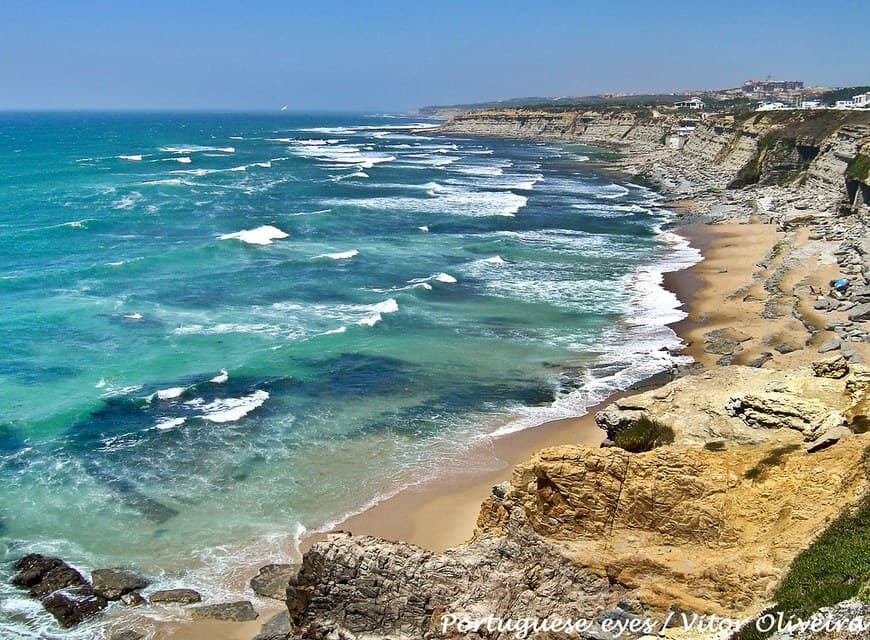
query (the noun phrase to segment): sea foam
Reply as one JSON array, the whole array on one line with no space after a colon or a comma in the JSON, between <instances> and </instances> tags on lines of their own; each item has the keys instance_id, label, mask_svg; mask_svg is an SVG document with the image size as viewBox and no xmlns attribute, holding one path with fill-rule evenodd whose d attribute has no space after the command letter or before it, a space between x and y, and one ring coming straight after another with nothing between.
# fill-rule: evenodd
<instances>
[{"instance_id":1,"label":"sea foam","mask_svg":"<svg viewBox=\"0 0 870 640\"><path fill-rule=\"evenodd\" d=\"M273 240L287 238L289 234L273 226L269 225L265 225L256 228L222 235L218 238L221 240L237 239L249 244L260 245L267 245L271 244Z\"/></svg>"}]
</instances>

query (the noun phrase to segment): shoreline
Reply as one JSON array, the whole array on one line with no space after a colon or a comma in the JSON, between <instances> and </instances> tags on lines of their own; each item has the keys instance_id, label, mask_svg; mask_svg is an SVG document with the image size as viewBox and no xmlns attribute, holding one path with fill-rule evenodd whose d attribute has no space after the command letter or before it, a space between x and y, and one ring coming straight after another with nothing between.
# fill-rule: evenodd
<instances>
[{"instance_id":1,"label":"shoreline","mask_svg":"<svg viewBox=\"0 0 870 640\"><path fill-rule=\"evenodd\" d=\"M652 376L620 391L616 391L586 410L584 415L548 421L534 426L484 440L468 451L469 461L488 462L486 468L451 476L441 475L400 489L394 494L342 520L330 528L304 535L300 542L299 553L303 554L314 544L337 532L348 532L356 536L369 535L392 541L410 543L432 552L440 552L467 542L474 534L482 504L497 484L510 479L514 468L542 449L565 444L582 444L598 447L607 434L595 424L595 414L616 400L644 392L664 384ZM155 640L250 640L271 617L286 610L275 600L275 606L263 609L258 620L251 622L180 621L158 624ZM663 274L662 287L678 297L683 312L692 313L693 295L702 284L696 269L707 260L706 251L717 239L717 233L696 222L688 221L669 230L688 241L702 256L701 261L687 268ZM689 321L689 317L667 325L686 343L681 327ZM271 561L265 558L251 573L252 578L259 567ZM494 461L499 465L496 470L491 469ZM689 345L682 353L688 354Z\"/></svg>"},{"instance_id":2,"label":"shoreline","mask_svg":"<svg viewBox=\"0 0 870 640\"><path fill-rule=\"evenodd\" d=\"M588 407L582 415L547 421L524 429L486 438L468 450L469 467L475 462L485 463L482 469L471 469L460 475L439 475L405 487L324 529L304 534L299 545L300 556L317 542L336 532L346 532L413 544L434 553L466 543L474 534L482 503L490 496L494 486L510 479L513 468L544 448L566 444L582 444L598 447L607 435L595 422L595 414L619 398L624 398L662 385L668 380L659 380L661 372L616 392ZM706 249L715 241L717 233L700 229L706 226L693 219L680 220L680 214L695 213L694 201L670 200L664 195L662 206L677 215L668 231L679 236L700 253L700 261L688 267L663 273L661 288L676 296L680 303L679 309L688 314L692 308L695 293L701 285L695 269L706 261ZM157 624L157 640L250 640L259 627L285 608L275 601L276 606L263 609L258 620L248 623L200 621L185 621ZM680 354L689 355L689 344L682 332L688 317L667 324L686 345ZM611 166L622 180L631 180L631 175ZM259 567L271 561L265 558L250 572L252 578Z\"/></svg>"},{"instance_id":3,"label":"shoreline","mask_svg":"<svg viewBox=\"0 0 870 640\"><path fill-rule=\"evenodd\" d=\"M300 547L302 553L330 533L345 531L357 535L367 535L414 544L430 551L440 552L468 541L473 535L482 503L491 493L493 487L510 479L513 468L542 449L565 444L581 444L598 447L607 435L595 422L596 413L619 398L625 398L661 385L654 375L623 390L615 391L599 402L587 408L584 414L545 422L519 431L492 437L469 452L472 461L481 459L496 460L501 464L497 470L469 471L459 476L440 476L407 488L359 513L350 516L325 533L316 533L304 537ZM662 287L677 297L684 312L689 313L692 308L695 292L702 286L696 268L706 260L705 250L716 240L717 232L700 228L699 223L689 222L670 229L701 254L701 261L687 268L663 274ZM668 325L687 346L682 353L687 355L690 346L682 332L691 325L688 317Z\"/></svg>"}]
</instances>

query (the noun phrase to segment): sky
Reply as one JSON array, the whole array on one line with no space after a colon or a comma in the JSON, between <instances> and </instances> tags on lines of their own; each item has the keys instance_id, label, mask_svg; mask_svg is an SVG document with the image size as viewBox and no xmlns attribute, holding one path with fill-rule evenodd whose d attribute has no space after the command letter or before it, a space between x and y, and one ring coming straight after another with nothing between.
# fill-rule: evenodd
<instances>
[{"instance_id":1,"label":"sky","mask_svg":"<svg viewBox=\"0 0 870 640\"><path fill-rule=\"evenodd\" d=\"M161 109L272 110L286 104L290 110L400 111L415 107L533 96L577 96L611 92L662 92L733 87L750 78L803 79L808 85L845 86L870 84L870 51L866 34L870 16L869 0L764 1L724 0L567 1L519 1L309 0L0 0L0 109Z\"/></svg>"}]
</instances>

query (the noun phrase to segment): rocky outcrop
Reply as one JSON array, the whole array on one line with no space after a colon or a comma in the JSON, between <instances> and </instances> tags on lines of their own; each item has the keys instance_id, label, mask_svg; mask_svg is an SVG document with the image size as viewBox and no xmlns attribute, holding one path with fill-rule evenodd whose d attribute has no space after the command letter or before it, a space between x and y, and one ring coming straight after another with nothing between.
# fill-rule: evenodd
<instances>
[{"instance_id":1,"label":"rocky outcrop","mask_svg":"<svg viewBox=\"0 0 870 640\"><path fill-rule=\"evenodd\" d=\"M516 468L504 499L493 496L483 505L473 541L438 555L408 544L338 533L314 545L305 555L301 570L286 592L294 638L460 638L448 622L457 618L482 619L490 615L503 619L554 616L594 619L637 612L655 620L669 608L725 615L759 611L794 555L826 526L829 516L856 502L867 490L869 436L851 436L810 456L799 448L771 442L762 446L739 446L720 451L668 447L642 454L630 454L619 449L566 446L544 450ZM485 637L508 638L511 634L494 634Z\"/></svg>"},{"instance_id":2,"label":"rocky outcrop","mask_svg":"<svg viewBox=\"0 0 870 640\"><path fill-rule=\"evenodd\" d=\"M144 588L148 585L148 581L131 571L119 569L101 569L93 571L91 577L94 591L99 595L110 601L115 600L119 600L123 596L127 594Z\"/></svg>"},{"instance_id":3,"label":"rocky outcrop","mask_svg":"<svg viewBox=\"0 0 870 640\"><path fill-rule=\"evenodd\" d=\"M482 111L457 115L439 128L438 133L500 137L536 139L607 145L630 145L634 148L653 149L661 146L667 133L678 123L679 118L672 114L666 115L650 110L601 112L595 111L570 111L550 112L532 109Z\"/></svg>"},{"instance_id":4,"label":"rocky outcrop","mask_svg":"<svg viewBox=\"0 0 870 640\"><path fill-rule=\"evenodd\" d=\"M17 573L13 580L15 585L28 589L30 595L41 600L45 609L55 617L62 627L67 628L72 627L97 614L107 607L107 600L95 592L90 583L76 570L60 559L39 554L30 554L21 558L15 565Z\"/></svg>"},{"instance_id":5,"label":"rocky outcrop","mask_svg":"<svg viewBox=\"0 0 870 640\"><path fill-rule=\"evenodd\" d=\"M299 568L298 565L284 564L271 564L260 568L257 575L250 580L250 585L254 593L262 597L266 597L279 600L284 600L286 595L286 590L291 578L297 574Z\"/></svg>"},{"instance_id":6,"label":"rocky outcrop","mask_svg":"<svg viewBox=\"0 0 870 640\"><path fill-rule=\"evenodd\" d=\"M596 416L596 421L612 441L617 434L643 417L653 418L672 428L675 434L675 444L698 446L719 441L740 444L750 444L768 441L788 442L814 438L822 432L844 423L843 416L851 411L856 402L847 384L864 370L857 367L849 376L837 379L825 373L841 372L846 363L841 358L816 364L818 372L813 369L777 370L732 365L681 378L661 388L615 400Z\"/></svg>"}]
</instances>

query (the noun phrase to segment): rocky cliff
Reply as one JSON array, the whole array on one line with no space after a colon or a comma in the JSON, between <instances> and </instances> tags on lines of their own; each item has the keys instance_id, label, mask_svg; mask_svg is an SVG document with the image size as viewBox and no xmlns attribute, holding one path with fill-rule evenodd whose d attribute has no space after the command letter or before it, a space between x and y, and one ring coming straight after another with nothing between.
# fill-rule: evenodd
<instances>
[{"instance_id":1,"label":"rocky cliff","mask_svg":"<svg viewBox=\"0 0 870 640\"><path fill-rule=\"evenodd\" d=\"M483 111L457 115L440 127L443 134L537 139L621 148L631 152L622 164L633 173L640 173L660 184L666 192L683 197L703 196L713 189L749 190L748 197L763 200L756 208L782 214L787 221L806 217L807 213L827 215L849 211L870 214L870 111L789 111L707 116L697 122L683 122L687 115L665 110L641 109L618 111L551 111L514 109ZM680 149L668 148L667 141L682 123L694 126Z\"/></svg>"},{"instance_id":2,"label":"rocky cliff","mask_svg":"<svg viewBox=\"0 0 870 640\"><path fill-rule=\"evenodd\" d=\"M469 113L457 115L440 127L439 132L448 135L452 134L531 139L606 145L630 145L634 148L652 149L661 147L667 134L680 120L674 115L664 115L652 110L614 111L601 112L591 111L567 111L553 112L519 109L515 110L495 110Z\"/></svg>"},{"instance_id":3,"label":"rocky cliff","mask_svg":"<svg viewBox=\"0 0 870 640\"><path fill-rule=\"evenodd\" d=\"M636 621L638 632L619 635L627 639L651 632L642 621L661 621L669 610L736 616L755 614L766 604L789 562L825 528L832 517L859 501L870 489L870 435L845 432L825 447L804 447L804 440L816 435L803 424L815 422L816 403L843 423L867 402L870 371L838 359L809 368L780 373L736 366L686 378L620 403L600 418L613 431L647 413L669 422L675 433L674 444L636 455L621 449L565 446L544 450L516 468L509 485L499 486L483 505L472 541L438 555L407 544L338 533L312 547L288 589L288 609L296 630L291 638L511 638L513 631L471 632L457 628L457 620L545 618L584 619L590 623L587 638L613 638L605 630L617 621ZM753 418L731 408L752 399Z\"/></svg>"}]
</instances>

